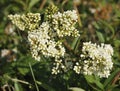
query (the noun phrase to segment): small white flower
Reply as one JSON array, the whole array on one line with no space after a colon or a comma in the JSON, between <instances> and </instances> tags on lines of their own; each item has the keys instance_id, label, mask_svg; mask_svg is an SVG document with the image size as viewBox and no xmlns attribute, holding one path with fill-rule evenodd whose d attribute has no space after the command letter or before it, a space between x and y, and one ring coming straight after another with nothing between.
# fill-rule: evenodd
<instances>
[{"instance_id":1,"label":"small white flower","mask_svg":"<svg viewBox=\"0 0 120 91\"><path fill-rule=\"evenodd\" d=\"M80 74L81 70L81 67L77 61L76 64L73 68L74 71L78 74Z\"/></svg>"}]
</instances>

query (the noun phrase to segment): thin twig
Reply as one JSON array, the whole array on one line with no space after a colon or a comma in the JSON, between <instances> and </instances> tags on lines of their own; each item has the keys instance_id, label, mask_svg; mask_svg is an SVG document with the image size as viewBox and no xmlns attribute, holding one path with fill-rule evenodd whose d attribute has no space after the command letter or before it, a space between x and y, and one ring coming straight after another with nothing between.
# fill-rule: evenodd
<instances>
[{"instance_id":1,"label":"thin twig","mask_svg":"<svg viewBox=\"0 0 120 91\"><path fill-rule=\"evenodd\" d=\"M9 86L6 84L0 88L4 91L6 91L5 88Z\"/></svg>"},{"instance_id":2,"label":"thin twig","mask_svg":"<svg viewBox=\"0 0 120 91\"><path fill-rule=\"evenodd\" d=\"M74 9L77 11L78 19L79 26L82 27L81 19L80 18L80 14L76 4L74 3L73 2Z\"/></svg>"},{"instance_id":3,"label":"thin twig","mask_svg":"<svg viewBox=\"0 0 120 91\"><path fill-rule=\"evenodd\" d=\"M74 51L73 50L70 46L65 40L63 43L66 48L70 51Z\"/></svg>"},{"instance_id":4,"label":"thin twig","mask_svg":"<svg viewBox=\"0 0 120 91\"><path fill-rule=\"evenodd\" d=\"M9 91L11 91L10 86L7 82L6 85L4 85L3 89L6 91L5 89L7 86L8 90Z\"/></svg>"},{"instance_id":5,"label":"thin twig","mask_svg":"<svg viewBox=\"0 0 120 91\"><path fill-rule=\"evenodd\" d=\"M11 91L11 89L9 85L8 86L8 90ZM8 83L7 82L7 84L8 84Z\"/></svg>"},{"instance_id":6,"label":"thin twig","mask_svg":"<svg viewBox=\"0 0 120 91\"><path fill-rule=\"evenodd\" d=\"M68 1L69 0L65 0L62 2L62 6L64 6Z\"/></svg>"},{"instance_id":7,"label":"thin twig","mask_svg":"<svg viewBox=\"0 0 120 91\"><path fill-rule=\"evenodd\" d=\"M66 41L63 42L63 43L67 50L73 53L74 55L78 56L80 55L76 53Z\"/></svg>"},{"instance_id":8,"label":"thin twig","mask_svg":"<svg viewBox=\"0 0 120 91\"><path fill-rule=\"evenodd\" d=\"M112 86L113 85L119 80L120 76L120 70L114 78L112 82Z\"/></svg>"},{"instance_id":9,"label":"thin twig","mask_svg":"<svg viewBox=\"0 0 120 91\"><path fill-rule=\"evenodd\" d=\"M19 82L24 84L28 84L27 85L31 83L25 81L13 78L12 78L8 76L6 77L14 82Z\"/></svg>"},{"instance_id":10,"label":"thin twig","mask_svg":"<svg viewBox=\"0 0 120 91\"><path fill-rule=\"evenodd\" d=\"M22 80L16 79L10 79L15 82L19 82L25 84L30 84L27 82Z\"/></svg>"},{"instance_id":11,"label":"thin twig","mask_svg":"<svg viewBox=\"0 0 120 91\"><path fill-rule=\"evenodd\" d=\"M40 10L43 9L44 6L46 2L46 0L43 0L40 6Z\"/></svg>"},{"instance_id":12,"label":"thin twig","mask_svg":"<svg viewBox=\"0 0 120 91\"><path fill-rule=\"evenodd\" d=\"M111 85L115 85L115 83L119 80L120 76L120 70L114 78L111 84ZM112 91L110 90L109 90L107 91Z\"/></svg>"}]
</instances>

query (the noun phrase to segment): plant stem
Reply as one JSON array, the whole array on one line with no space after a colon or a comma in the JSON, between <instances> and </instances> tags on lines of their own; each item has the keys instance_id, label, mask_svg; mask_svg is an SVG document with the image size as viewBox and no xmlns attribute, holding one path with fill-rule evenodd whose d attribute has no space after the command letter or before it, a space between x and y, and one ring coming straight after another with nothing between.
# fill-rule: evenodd
<instances>
[{"instance_id":1,"label":"plant stem","mask_svg":"<svg viewBox=\"0 0 120 91\"><path fill-rule=\"evenodd\" d=\"M63 43L66 48L70 51L74 51L73 50L69 44L65 41Z\"/></svg>"},{"instance_id":2,"label":"plant stem","mask_svg":"<svg viewBox=\"0 0 120 91\"><path fill-rule=\"evenodd\" d=\"M19 82L25 84L30 85L30 83L25 81L14 78L12 78L8 76L6 77L14 82Z\"/></svg>"},{"instance_id":3,"label":"plant stem","mask_svg":"<svg viewBox=\"0 0 120 91\"><path fill-rule=\"evenodd\" d=\"M32 68L30 62L29 65L31 72L34 82L35 82L36 90L39 91L39 89L37 85L36 81Z\"/></svg>"},{"instance_id":4,"label":"plant stem","mask_svg":"<svg viewBox=\"0 0 120 91\"><path fill-rule=\"evenodd\" d=\"M42 10L46 2L46 0L43 0L41 5L40 6L40 10Z\"/></svg>"},{"instance_id":5,"label":"plant stem","mask_svg":"<svg viewBox=\"0 0 120 91\"><path fill-rule=\"evenodd\" d=\"M64 41L63 43L66 48L68 51L73 53L74 55L79 56L79 54L75 53L75 52L67 42L68 41Z\"/></svg>"},{"instance_id":6,"label":"plant stem","mask_svg":"<svg viewBox=\"0 0 120 91\"><path fill-rule=\"evenodd\" d=\"M112 85L114 85L118 80L120 76L120 70L115 77L112 82Z\"/></svg>"}]
</instances>

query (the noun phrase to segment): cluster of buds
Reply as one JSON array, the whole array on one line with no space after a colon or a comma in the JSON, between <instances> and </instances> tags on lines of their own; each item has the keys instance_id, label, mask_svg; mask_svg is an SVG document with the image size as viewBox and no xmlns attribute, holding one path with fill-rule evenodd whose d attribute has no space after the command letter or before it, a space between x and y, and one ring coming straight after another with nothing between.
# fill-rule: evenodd
<instances>
[{"instance_id":1,"label":"cluster of buds","mask_svg":"<svg viewBox=\"0 0 120 91\"><path fill-rule=\"evenodd\" d=\"M34 13L36 14L32 13L26 13L28 14L17 15L19 14L11 15L8 16L11 21L12 19L12 23L16 25L20 30L26 30L24 29L31 30L35 29L39 27L39 25L41 18L39 13Z\"/></svg>"}]
</instances>

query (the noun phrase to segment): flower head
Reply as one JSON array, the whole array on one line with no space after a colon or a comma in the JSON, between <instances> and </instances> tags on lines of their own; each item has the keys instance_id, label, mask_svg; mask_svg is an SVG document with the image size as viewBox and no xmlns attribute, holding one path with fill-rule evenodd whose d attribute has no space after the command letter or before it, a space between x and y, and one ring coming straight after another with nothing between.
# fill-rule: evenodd
<instances>
[{"instance_id":1,"label":"flower head","mask_svg":"<svg viewBox=\"0 0 120 91\"><path fill-rule=\"evenodd\" d=\"M110 74L110 70L111 70L113 66L112 57L111 57L113 54L113 49L111 45L105 44L101 44L101 46L96 44L94 44L90 42L87 42L83 43L82 53L83 52L81 55L82 60L83 58L83 73L87 75L93 75L91 74L97 75L101 77L108 77Z\"/></svg>"},{"instance_id":2,"label":"flower head","mask_svg":"<svg viewBox=\"0 0 120 91\"><path fill-rule=\"evenodd\" d=\"M59 12L53 15L52 16L52 25L55 32L56 30L56 32L59 37L70 36L71 36L71 35L75 37L79 36L79 32L78 31L75 27L75 25L77 22L78 17L76 11L74 10L72 11L67 11L63 13L61 13Z\"/></svg>"},{"instance_id":3,"label":"flower head","mask_svg":"<svg viewBox=\"0 0 120 91\"><path fill-rule=\"evenodd\" d=\"M11 15L8 16L11 21L12 19L12 23L16 25L20 30L25 30L26 29L31 30L35 29L39 26L39 22L41 19L40 14L38 13L32 14L34 13L26 13L28 14L17 15L19 14Z\"/></svg>"},{"instance_id":4,"label":"flower head","mask_svg":"<svg viewBox=\"0 0 120 91\"><path fill-rule=\"evenodd\" d=\"M48 23L49 22L43 22L39 29L38 29L31 31L28 32L28 39L30 43L31 51L34 58L39 60L40 58L40 56L41 54L48 57L54 57L58 58L59 57L64 56L65 50L63 46L62 48L62 43L58 41L56 41L53 39L52 39L50 35L49 35L51 31L51 29Z\"/></svg>"}]
</instances>

